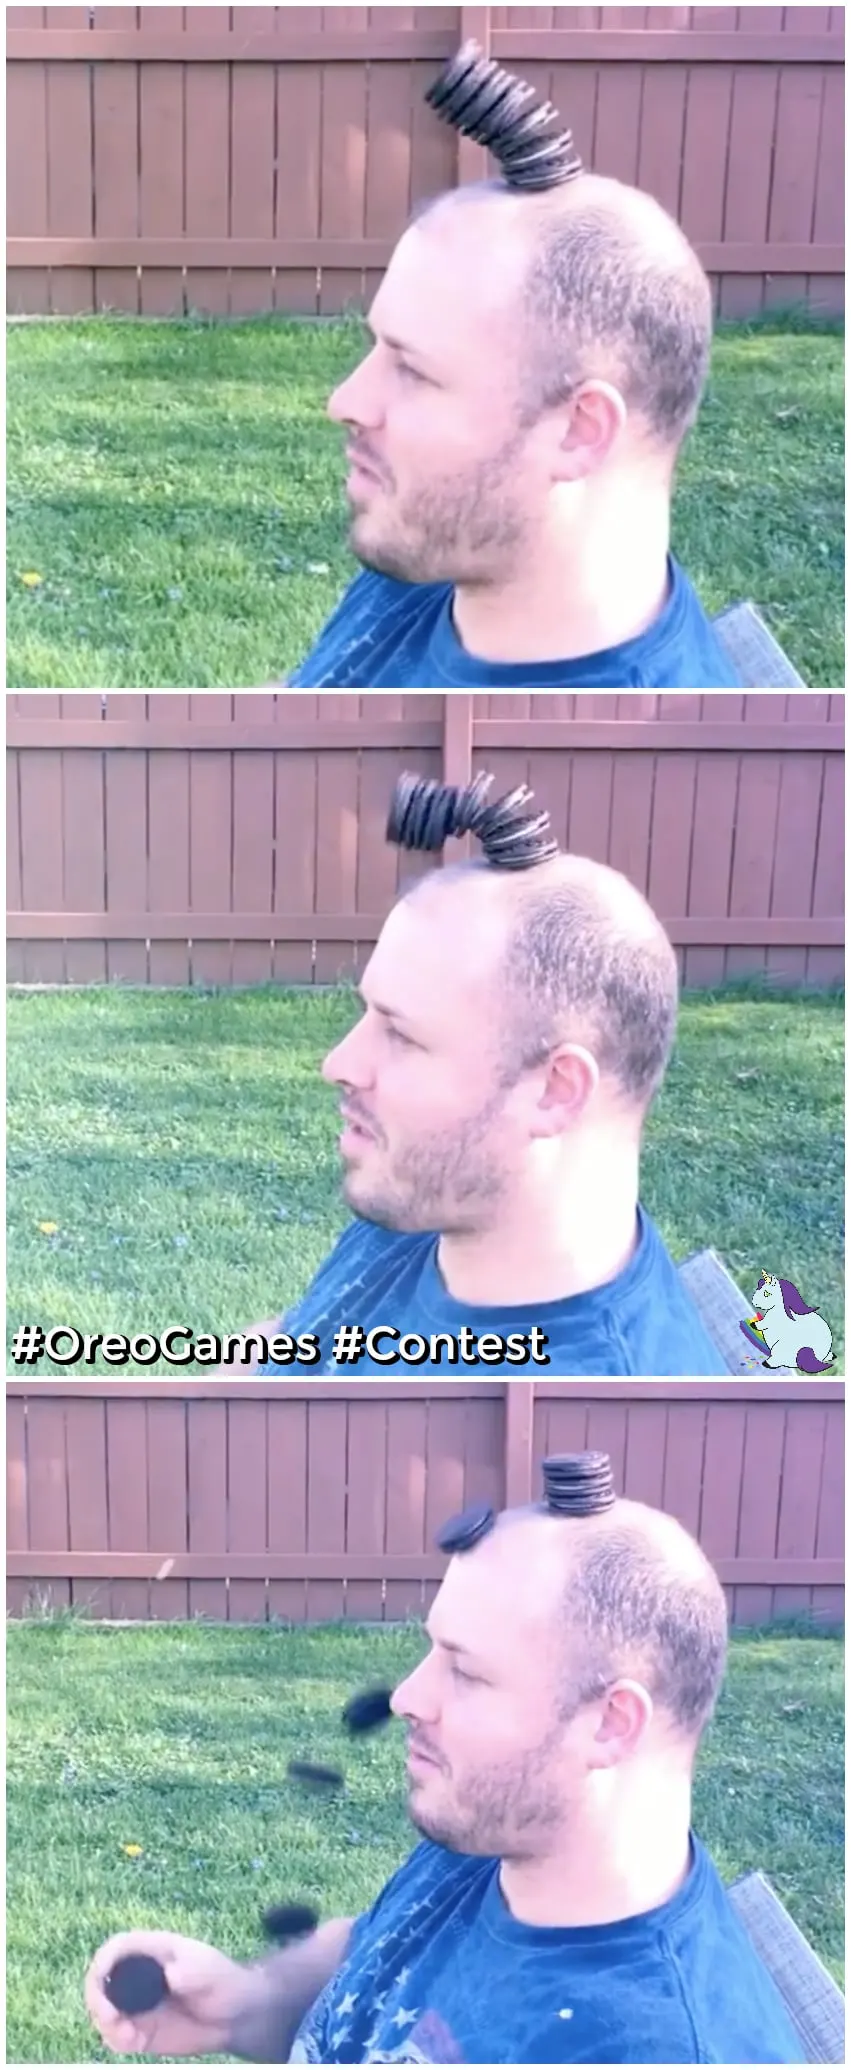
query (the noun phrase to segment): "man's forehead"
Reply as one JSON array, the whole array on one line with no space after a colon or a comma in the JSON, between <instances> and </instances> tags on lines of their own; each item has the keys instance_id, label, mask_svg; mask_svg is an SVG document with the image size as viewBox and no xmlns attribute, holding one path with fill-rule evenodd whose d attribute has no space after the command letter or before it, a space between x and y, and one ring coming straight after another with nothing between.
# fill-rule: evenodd
<instances>
[{"instance_id":1,"label":"man's forehead","mask_svg":"<svg viewBox=\"0 0 851 2070\"><path fill-rule=\"evenodd\" d=\"M554 1618L563 1593L569 1567L568 1545L546 1526L538 1528L536 1519L491 1533L467 1554L457 1554L451 1561L431 1611L430 1626L435 1637L496 1660L540 1648L542 1632ZM497 1601L500 1615L493 1615Z\"/></svg>"},{"instance_id":2,"label":"man's forehead","mask_svg":"<svg viewBox=\"0 0 851 2070\"><path fill-rule=\"evenodd\" d=\"M514 237L495 239L485 226L480 207L452 211L443 223L437 216L414 225L402 236L368 314L375 335L393 340L436 360L451 360L454 350L480 341L482 332L510 310L521 256Z\"/></svg>"},{"instance_id":3,"label":"man's forehead","mask_svg":"<svg viewBox=\"0 0 851 2070\"><path fill-rule=\"evenodd\" d=\"M487 913L463 893L451 895L422 892L400 902L388 915L365 974L365 987L379 994L384 1005L398 994L398 1005L412 1017L415 1009L430 1008L436 1018L451 993L456 1005L460 991L472 1006L477 998L488 999L505 941L505 919L493 911Z\"/></svg>"}]
</instances>

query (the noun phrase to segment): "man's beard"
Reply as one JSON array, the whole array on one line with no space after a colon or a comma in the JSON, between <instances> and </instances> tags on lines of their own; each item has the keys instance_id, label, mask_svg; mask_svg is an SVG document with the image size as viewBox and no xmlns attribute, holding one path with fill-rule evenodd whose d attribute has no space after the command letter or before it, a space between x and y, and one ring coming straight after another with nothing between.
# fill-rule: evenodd
<instances>
[{"instance_id":1,"label":"man's beard","mask_svg":"<svg viewBox=\"0 0 851 2070\"><path fill-rule=\"evenodd\" d=\"M528 539L528 521L516 502L516 461L523 439L515 435L499 452L458 475L428 482L405 502L387 512L385 537L379 522L371 527L372 505L355 515L350 532L350 548L365 566L400 581L419 584L447 582L472 588L502 580ZM380 493L375 509L380 511Z\"/></svg>"},{"instance_id":2,"label":"man's beard","mask_svg":"<svg viewBox=\"0 0 851 2070\"><path fill-rule=\"evenodd\" d=\"M512 1175L506 1166L505 1152L491 1140L495 1122L503 1106L506 1091L501 1087L477 1115L438 1135L431 1133L407 1144L394 1153L383 1152L386 1162L384 1171L371 1180L366 1170L361 1178L356 1165L346 1173L343 1183L344 1196L359 1216L386 1228L409 1233L436 1231L446 1235L485 1227L509 1188Z\"/></svg>"},{"instance_id":3,"label":"man's beard","mask_svg":"<svg viewBox=\"0 0 851 2070\"><path fill-rule=\"evenodd\" d=\"M563 1728L559 1722L536 1748L530 1749L503 1764L473 1771L460 1801L449 1800L443 1807L438 1800L430 1811L428 1786L423 1790L421 1807L409 1799L408 1816L423 1836L452 1851L479 1856L526 1859L545 1852L565 1823L564 1793L550 1767L550 1757L555 1753Z\"/></svg>"}]
</instances>

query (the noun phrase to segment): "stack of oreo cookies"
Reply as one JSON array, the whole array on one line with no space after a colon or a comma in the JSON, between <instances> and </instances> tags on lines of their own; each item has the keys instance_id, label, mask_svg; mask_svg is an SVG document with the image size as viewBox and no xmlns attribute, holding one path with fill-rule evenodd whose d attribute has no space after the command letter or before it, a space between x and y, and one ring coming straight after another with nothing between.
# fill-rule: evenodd
<instances>
[{"instance_id":1,"label":"stack of oreo cookies","mask_svg":"<svg viewBox=\"0 0 851 2070\"><path fill-rule=\"evenodd\" d=\"M612 1507L616 1499L610 1458L605 1453L592 1451L577 1454L553 1455L543 1461L543 1472L545 1507L549 1512L570 1516L585 1517L604 1512Z\"/></svg>"}]
</instances>

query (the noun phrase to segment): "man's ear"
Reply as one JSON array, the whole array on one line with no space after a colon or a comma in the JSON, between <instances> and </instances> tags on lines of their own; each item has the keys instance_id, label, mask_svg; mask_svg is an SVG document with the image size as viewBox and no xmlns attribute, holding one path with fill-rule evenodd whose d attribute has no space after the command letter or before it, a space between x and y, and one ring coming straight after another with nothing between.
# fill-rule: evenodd
<instances>
[{"instance_id":1,"label":"man's ear","mask_svg":"<svg viewBox=\"0 0 851 2070\"><path fill-rule=\"evenodd\" d=\"M538 1136L556 1135L578 1119L596 1090L600 1077L599 1066L591 1053L580 1044L563 1044L555 1051L548 1062L546 1083L535 1108L534 1131Z\"/></svg>"},{"instance_id":2,"label":"man's ear","mask_svg":"<svg viewBox=\"0 0 851 2070\"><path fill-rule=\"evenodd\" d=\"M644 1736L652 1720L654 1708L652 1698L642 1684L634 1680L625 1678L613 1684L606 1694L591 1747L590 1765L596 1768L614 1767L632 1754Z\"/></svg>"},{"instance_id":3,"label":"man's ear","mask_svg":"<svg viewBox=\"0 0 851 2070\"><path fill-rule=\"evenodd\" d=\"M627 422L627 406L621 394L612 384L601 381L590 381L581 385L571 397L556 448L553 465L554 479L568 483L582 479L597 470L609 456Z\"/></svg>"}]
</instances>

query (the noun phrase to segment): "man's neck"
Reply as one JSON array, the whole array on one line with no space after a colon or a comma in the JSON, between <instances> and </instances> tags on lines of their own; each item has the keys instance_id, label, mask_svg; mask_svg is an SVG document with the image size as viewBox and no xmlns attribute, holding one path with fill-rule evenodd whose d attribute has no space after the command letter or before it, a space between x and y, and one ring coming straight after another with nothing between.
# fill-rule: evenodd
<instances>
[{"instance_id":1,"label":"man's neck","mask_svg":"<svg viewBox=\"0 0 851 2070\"><path fill-rule=\"evenodd\" d=\"M662 1777L631 1805L613 1802L602 1816L579 1814L551 1856L539 1858L502 1859L499 1884L512 1917L529 1925L547 1927L588 1927L624 1921L655 1909L669 1901L684 1884L691 1864L690 1836L691 1786L688 1776Z\"/></svg>"},{"instance_id":2,"label":"man's neck","mask_svg":"<svg viewBox=\"0 0 851 2070\"><path fill-rule=\"evenodd\" d=\"M584 658L636 639L656 622L667 602L670 586L668 565L670 508L668 485L656 484L629 488L572 508L569 523L555 518L550 526L531 540L504 581L454 589L452 613L456 634L470 656L498 664L531 664Z\"/></svg>"},{"instance_id":3,"label":"man's neck","mask_svg":"<svg viewBox=\"0 0 851 2070\"><path fill-rule=\"evenodd\" d=\"M576 1149L568 1162L531 1178L498 1207L495 1218L486 1228L441 1234L436 1262L450 1297L469 1307L518 1307L560 1301L609 1283L627 1266L637 1247L639 1144L631 1142L607 1146L599 1140Z\"/></svg>"}]
</instances>

